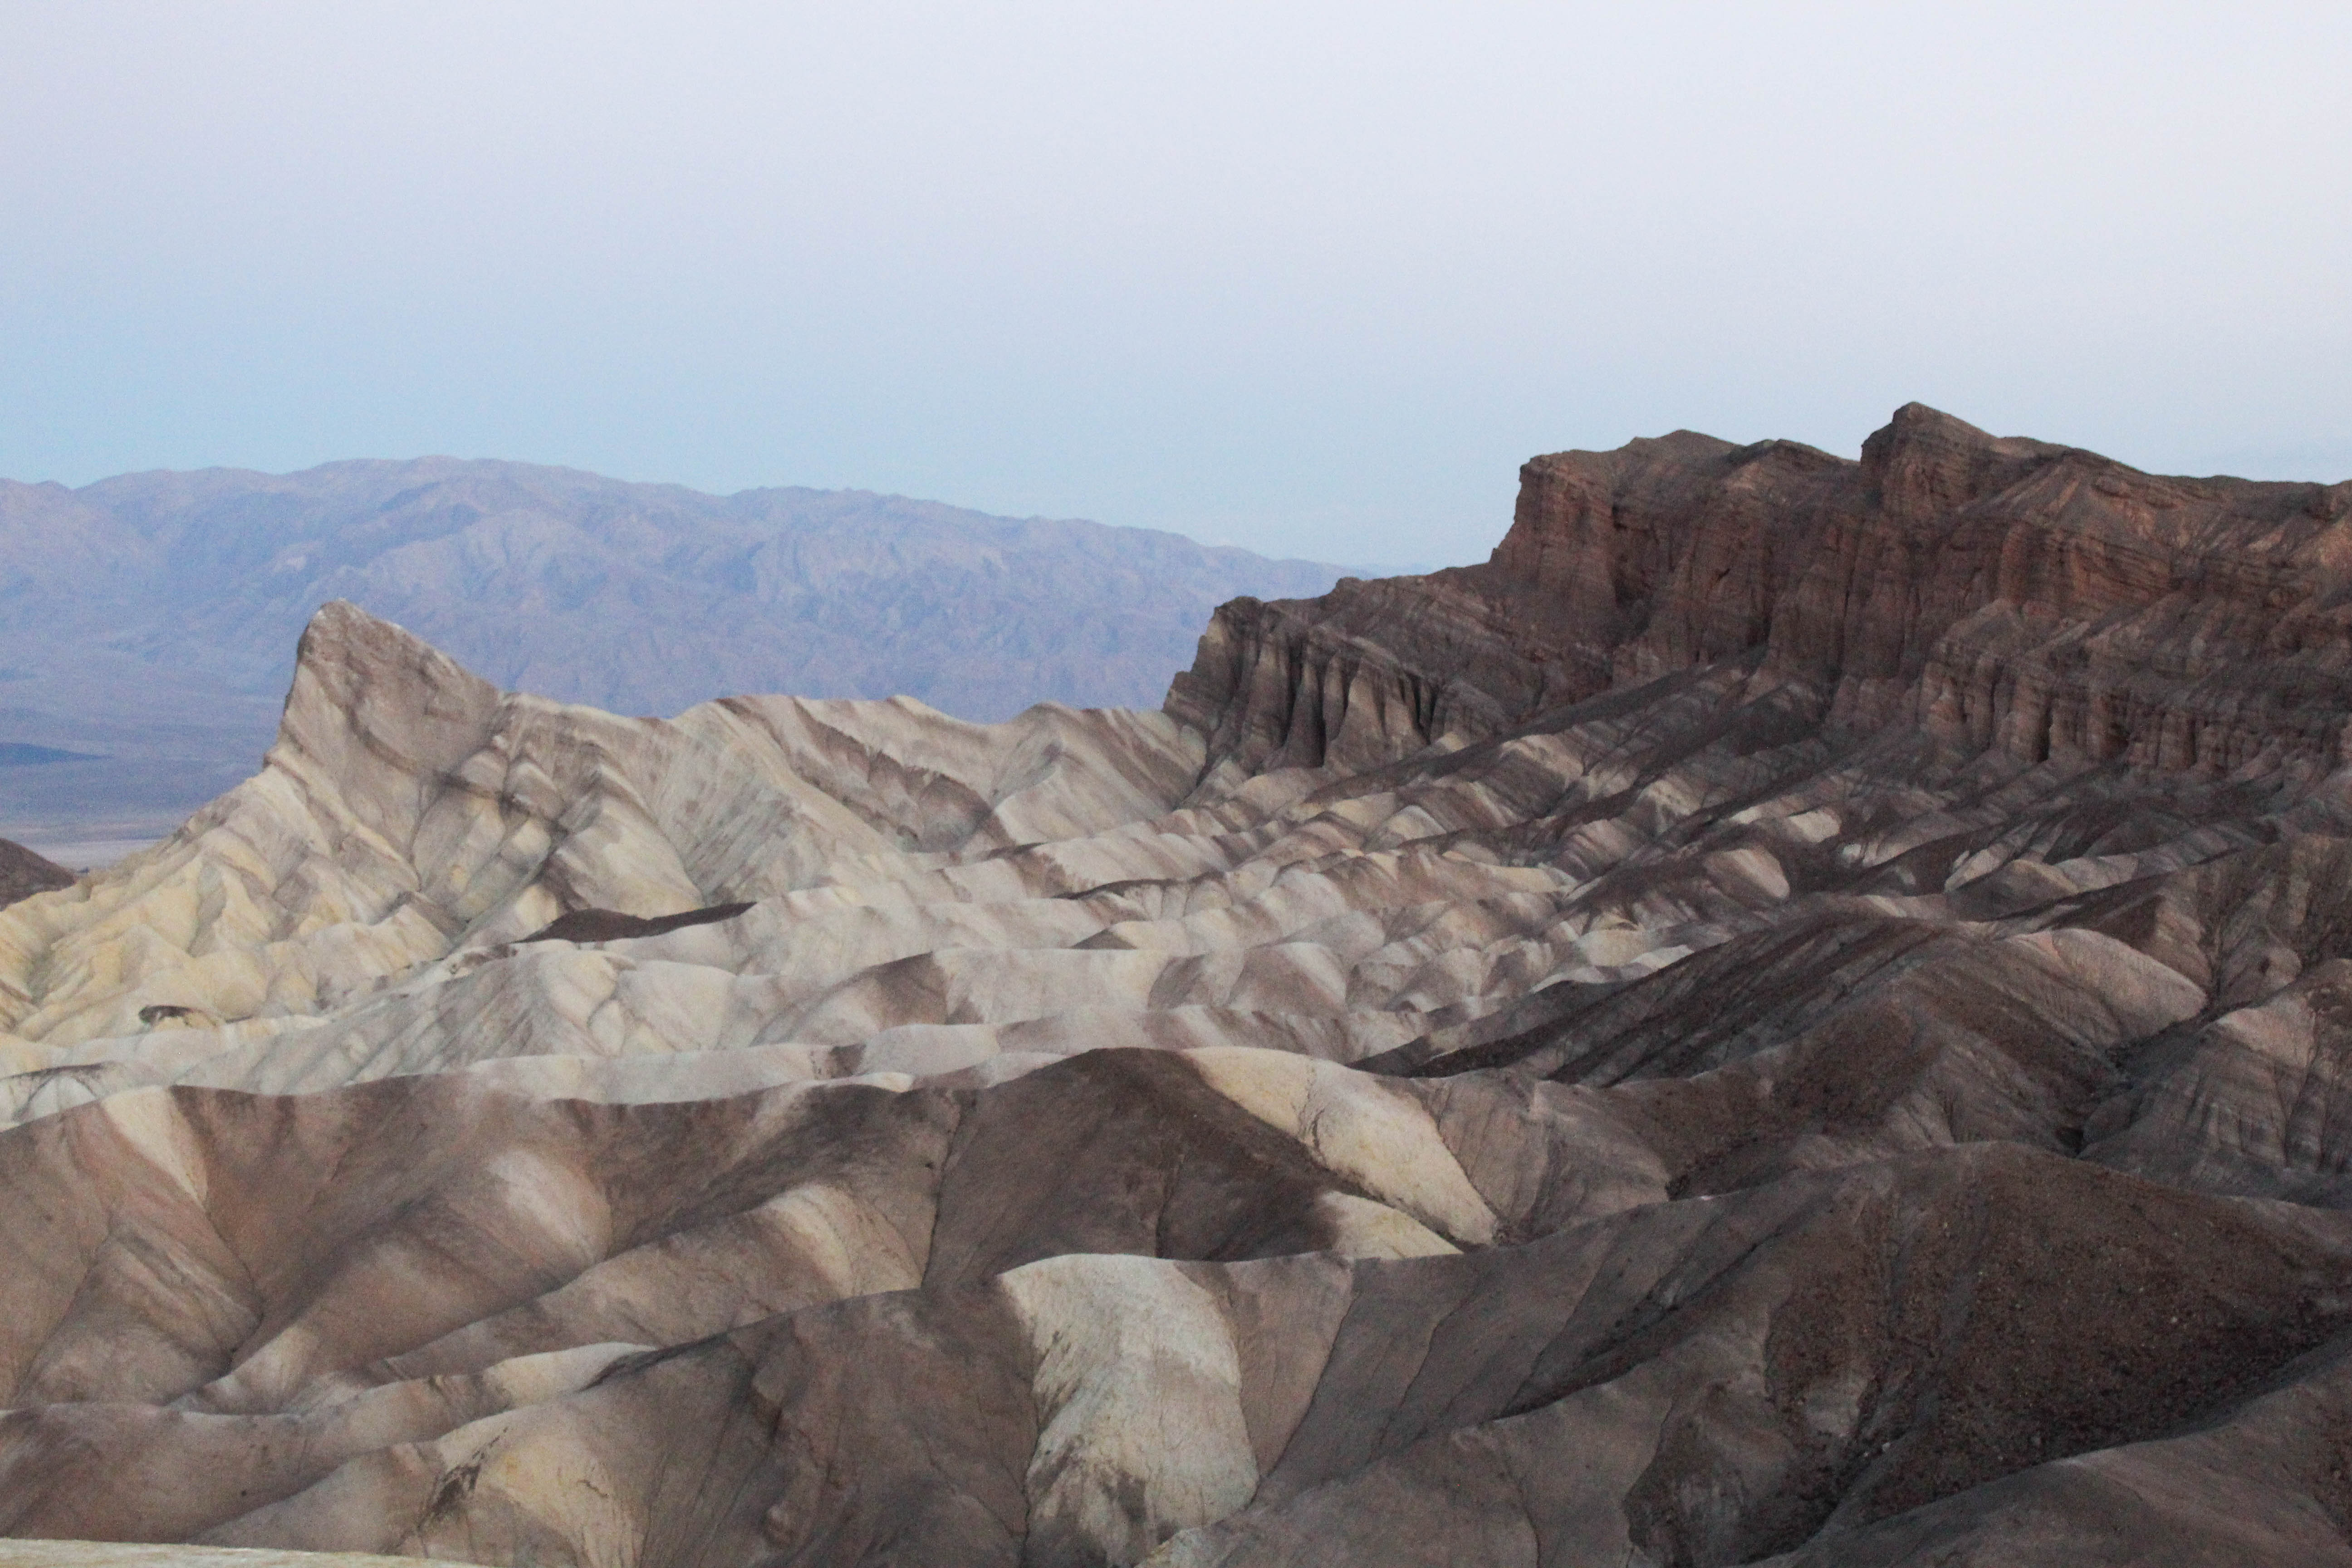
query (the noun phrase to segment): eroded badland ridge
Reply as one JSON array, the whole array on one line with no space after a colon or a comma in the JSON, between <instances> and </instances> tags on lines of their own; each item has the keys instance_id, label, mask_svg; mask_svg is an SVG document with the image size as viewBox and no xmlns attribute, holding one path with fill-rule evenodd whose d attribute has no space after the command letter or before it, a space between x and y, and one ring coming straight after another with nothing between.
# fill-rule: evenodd
<instances>
[{"instance_id":1,"label":"eroded badland ridge","mask_svg":"<svg viewBox=\"0 0 2352 1568\"><path fill-rule=\"evenodd\" d=\"M844 697L913 696L966 719L1001 720L1044 696L1081 706L1142 705L1156 700L1215 605L1235 595L1320 593L1340 570L1202 545L1171 533L1072 521L1012 519L872 492L765 489L723 496L516 462L425 459L339 462L288 476L221 469L122 475L76 489L0 481L0 742L48 756L42 766L15 766L0 743L0 835L63 843L82 837L152 839L250 773L270 739L300 628L321 602L349 600L410 628L503 685L623 712L667 715L727 691L777 690Z\"/></svg>"},{"instance_id":2,"label":"eroded badland ridge","mask_svg":"<svg viewBox=\"0 0 2352 1568\"><path fill-rule=\"evenodd\" d=\"M983 728L906 702L736 698L647 721L499 691L395 626L336 605L312 621L268 765L142 857L0 912L0 1531L413 1554L497 1563L2352 1563L2352 487L2162 479L1909 406L1853 463L1785 442L1742 448L1688 434L1529 463L1513 531L1487 565L1221 609L1163 712L1045 708Z\"/></svg>"}]
</instances>

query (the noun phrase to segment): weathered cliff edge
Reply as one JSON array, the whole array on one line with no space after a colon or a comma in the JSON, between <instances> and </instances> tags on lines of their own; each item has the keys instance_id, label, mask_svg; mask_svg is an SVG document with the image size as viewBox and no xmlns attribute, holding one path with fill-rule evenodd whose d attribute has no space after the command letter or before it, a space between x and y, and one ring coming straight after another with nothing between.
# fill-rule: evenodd
<instances>
[{"instance_id":1,"label":"weathered cliff edge","mask_svg":"<svg viewBox=\"0 0 2352 1568\"><path fill-rule=\"evenodd\" d=\"M1559 452L1525 464L1513 528L1487 563L1413 578L1346 582L1320 599L1224 605L1167 700L1169 712L1213 734L1213 754L1244 767L1377 764L1432 742L1487 737L1549 710L1693 668L1738 661L1753 668L1748 692L1778 689L1835 731L1916 725L1940 741L2032 763L2082 759L2218 774L2279 770L2305 778L2342 763L2352 700L2352 486L2154 477L2084 450L1990 435L1916 403L1867 440L1858 463L1786 440L1740 447L1687 431L1601 453Z\"/></svg>"}]
</instances>

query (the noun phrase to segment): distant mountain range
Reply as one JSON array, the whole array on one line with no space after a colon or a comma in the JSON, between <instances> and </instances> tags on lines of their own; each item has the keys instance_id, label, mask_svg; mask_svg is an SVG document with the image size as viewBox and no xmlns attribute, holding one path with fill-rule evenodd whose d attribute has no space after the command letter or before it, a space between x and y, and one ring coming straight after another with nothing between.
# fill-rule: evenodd
<instances>
[{"instance_id":1,"label":"distant mountain range","mask_svg":"<svg viewBox=\"0 0 2352 1568\"><path fill-rule=\"evenodd\" d=\"M1047 699L1076 706L1157 705L1218 604L1240 595L1288 598L1327 591L1343 568L1202 545L1173 533L1072 521L1015 520L873 492L764 488L725 497L516 462L425 459L338 462L285 477L230 469L124 475L79 489L0 481L0 831L55 844L62 837L152 834L253 771L272 733L301 626L321 603L341 597L411 628L499 684L625 712L667 716L711 696L754 692L847 697L912 696L958 717L993 721Z\"/></svg>"}]
</instances>

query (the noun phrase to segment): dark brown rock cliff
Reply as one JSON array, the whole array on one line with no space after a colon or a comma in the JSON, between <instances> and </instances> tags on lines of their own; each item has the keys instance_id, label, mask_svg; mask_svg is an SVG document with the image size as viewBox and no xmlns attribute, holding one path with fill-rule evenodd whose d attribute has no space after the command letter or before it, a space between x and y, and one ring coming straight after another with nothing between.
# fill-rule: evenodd
<instances>
[{"instance_id":1,"label":"dark brown rock cliff","mask_svg":"<svg viewBox=\"0 0 2352 1568\"><path fill-rule=\"evenodd\" d=\"M1226 605L1170 695L1169 710L1215 733L1217 752L1246 766L1373 763L1441 738L1475 739L1546 709L1698 667L1741 659L1819 703L1833 727L1916 724L1941 740L2030 762L2074 756L2215 773L2253 767L2307 775L2339 762L2352 686L2352 487L2152 477L2081 449L1994 437L1916 403L1898 411L1853 463L1789 441L1738 447L1685 431L1604 453L1555 453L1526 464L1513 528L1487 563L1419 578L1344 583L1322 599Z\"/></svg>"}]
</instances>

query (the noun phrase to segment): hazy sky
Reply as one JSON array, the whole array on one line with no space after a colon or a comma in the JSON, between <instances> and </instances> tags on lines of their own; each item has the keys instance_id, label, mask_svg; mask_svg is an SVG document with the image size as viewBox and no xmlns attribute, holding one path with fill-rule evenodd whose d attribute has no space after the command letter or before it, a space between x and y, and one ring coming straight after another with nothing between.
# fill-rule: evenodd
<instances>
[{"instance_id":1,"label":"hazy sky","mask_svg":"<svg viewBox=\"0 0 2352 1568\"><path fill-rule=\"evenodd\" d=\"M770 483L871 487L1010 512L1086 516L1333 560L1427 563L1480 558L1502 531L1525 457L1691 426L1739 440L1785 435L1849 453L1899 403L1917 397L1997 430L2092 446L2147 468L2339 479L2352 468L2352 5L906 5L272 4L0 4L0 475L79 482L129 468L227 464L285 470L339 457L445 453L529 458L721 490Z\"/></svg>"}]
</instances>

